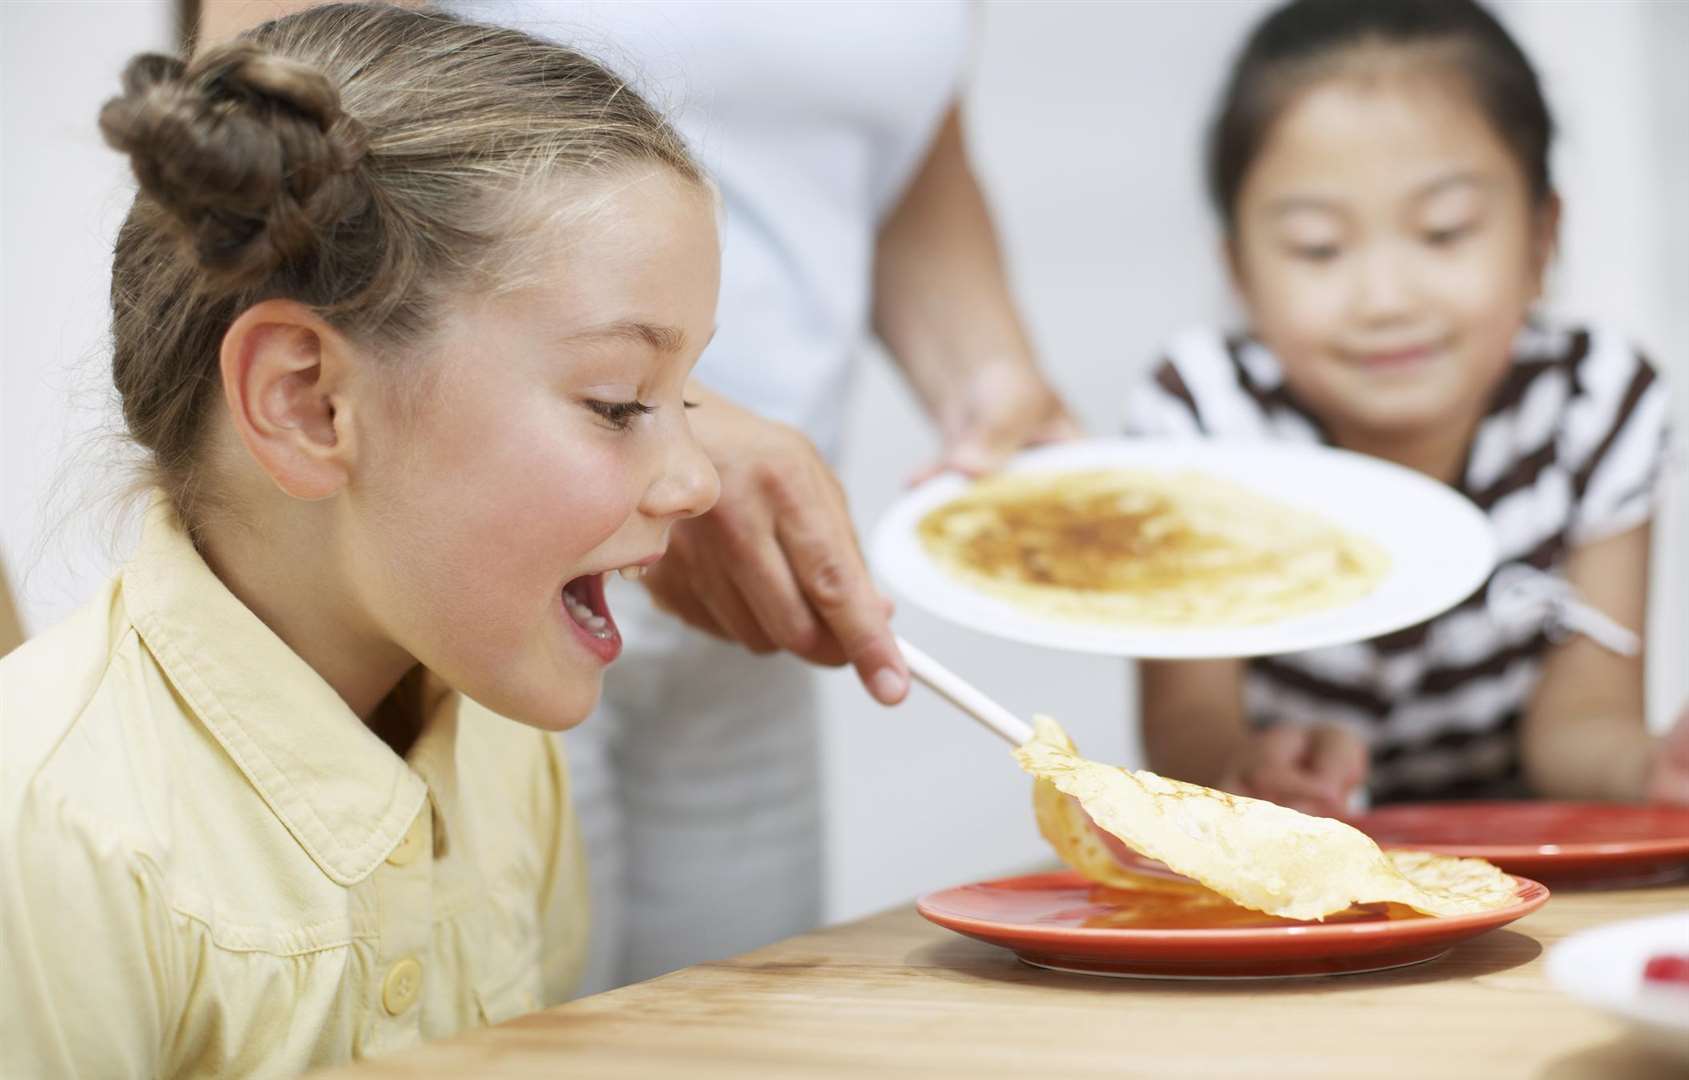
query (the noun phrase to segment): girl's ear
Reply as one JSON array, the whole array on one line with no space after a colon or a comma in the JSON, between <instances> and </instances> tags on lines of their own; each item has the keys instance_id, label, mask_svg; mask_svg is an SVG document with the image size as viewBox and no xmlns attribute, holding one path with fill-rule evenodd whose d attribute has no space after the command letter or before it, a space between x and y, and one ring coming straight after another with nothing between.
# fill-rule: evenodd
<instances>
[{"instance_id":1,"label":"girl's ear","mask_svg":"<svg viewBox=\"0 0 1689 1080\"><path fill-rule=\"evenodd\" d=\"M1535 212L1532 233L1531 269L1534 276L1535 294L1538 299L1544 290L1548 271L1558 251L1562 204L1557 193L1551 191L1541 201Z\"/></svg>"},{"instance_id":2,"label":"girl's ear","mask_svg":"<svg viewBox=\"0 0 1689 1080\"><path fill-rule=\"evenodd\" d=\"M352 344L304 305L285 300L266 300L244 311L224 335L219 359L225 401L235 430L256 462L286 495L305 500L325 499L345 486L351 475L357 448L354 409L350 387L358 357Z\"/></svg>"}]
</instances>

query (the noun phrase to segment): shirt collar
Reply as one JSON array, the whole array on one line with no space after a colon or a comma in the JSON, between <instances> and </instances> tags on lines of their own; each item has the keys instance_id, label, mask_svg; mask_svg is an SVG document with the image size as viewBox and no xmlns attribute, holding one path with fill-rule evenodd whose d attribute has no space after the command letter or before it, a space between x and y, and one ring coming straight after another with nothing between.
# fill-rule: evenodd
<instances>
[{"instance_id":1,"label":"shirt collar","mask_svg":"<svg viewBox=\"0 0 1689 1080\"><path fill-rule=\"evenodd\" d=\"M1282 368L1278 359L1265 345L1251 337L1244 337L1234 345L1236 361L1246 378L1260 390L1271 391L1279 387L1284 381Z\"/></svg>"},{"instance_id":2,"label":"shirt collar","mask_svg":"<svg viewBox=\"0 0 1689 1080\"><path fill-rule=\"evenodd\" d=\"M226 588L196 551L166 498L159 497L149 509L136 556L122 573L122 590L131 621L181 697L321 870L339 885L351 885L367 877L398 844L428 795L426 782L368 728L327 683ZM428 753L430 773L449 785L456 710L435 694L419 744Z\"/></svg>"}]
</instances>

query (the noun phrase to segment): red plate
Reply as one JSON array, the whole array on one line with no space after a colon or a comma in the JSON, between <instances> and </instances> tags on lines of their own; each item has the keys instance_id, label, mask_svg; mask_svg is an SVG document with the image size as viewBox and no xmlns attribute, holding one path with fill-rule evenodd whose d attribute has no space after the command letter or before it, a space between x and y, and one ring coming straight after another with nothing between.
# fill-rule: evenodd
<instances>
[{"instance_id":1,"label":"red plate","mask_svg":"<svg viewBox=\"0 0 1689 1080\"><path fill-rule=\"evenodd\" d=\"M1163 978L1275 978L1375 971L1432 960L1459 942L1511 922L1539 908L1550 897L1546 887L1520 878L1516 903L1484 914L1450 917L1391 917L1381 904L1320 923L1291 921L1234 908L1222 918L1226 926L1191 928L1190 922L1214 923L1213 901L1178 893L1122 892L1097 886L1070 870L966 885L929 894L918 901L917 910L930 921L970 937L1013 950L1023 961L1036 966L1087 974ZM1108 926L1123 921L1135 923L1130 927Z\"/></svg>"},{"instance_id":2,"label":"red plate","mask_svg":"<svg viewBox=\"0 0 1689 1080\"><path fill-rule=\"evenodd\" d=\"M1382 845L1485 858L1507 872L1551 881L1557 885L1629 884L1667 880L1689 874L1689 807L1608 803L1578 803L1539 801L1478 801L1393 805L1350 820Z\"/></svg>"}]
</instances>

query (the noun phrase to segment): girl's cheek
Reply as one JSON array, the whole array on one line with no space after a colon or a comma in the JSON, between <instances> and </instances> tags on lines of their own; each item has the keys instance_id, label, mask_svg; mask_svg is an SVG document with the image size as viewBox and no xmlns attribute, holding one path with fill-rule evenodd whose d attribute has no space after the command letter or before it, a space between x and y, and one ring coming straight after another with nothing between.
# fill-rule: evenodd
<instances>
[{"instance_id":1,"label":"girl's cheek","mask_svg":"<svg viewBox=\"0 0 1689 1080\"><path fill-rule=\"evenodd\" d=\"M1335 272L1316 273L1304 270L1286 277L1288 286L1284 307L1302 346L1312 345L1317 340L1328 340L1340 333L1349 303L1349 286L1342 274Z\"/></svg>"},{"instance_id":2,"label":"girl's cheek","mask_svg":"<svg viewBox=\"0 0 1689 1080\"><path fill-rule=\"evenodd\" d=\"M626 464L615 443L620 436L595 430L592 420L569 416L566 410L536 410L525 415L506 415L492 438L484 425L437 444L436 472L442 496L473 522L472 531L480 537L496 537L513 551L525 550L544 563L582 555L612 535L630 513Z\"/></svg>"},{"instance_id":3,"label":"girl's cheek","mask_svg":"<svg viewBox=\"0 0 1689 1080\"><path fill-rule=\"evenodd\" d=\"M1440 307L1468 331L1509 337L1526 314L1534 293L1532 282L1512 253L1486 249L1475 249L1466 258L1450 260L1427 279L1437 293Z\"/></svg>"},{"instance_id":4,"label":"girl's cheek","mask_svg":"<svg viewBox=\"0 0 1689 1080\"><path fill-rule=\"evenodd\" d=\"M558 532L568 534L575 545L593 546L610 536L630 513L635 501L629 494L630 484L627 463L613 445L607 446L589 436L583 439L561 440L525 461L513 462L511 467L530 476L518 501L526 506L525 512L551 523Z\"/></svg>"},{"instance_id":5,"label":"girl's cheek","mask_svg":"<svg viewBox=\"0 0 1689 1080\"><path fill-rule=\"evenodd\" d=\"M1263 266L1257 280L1263 284L1247 298L1255 326L1282 357L1292 358L1315 351L1339 329L1345 300L1339 274L1313 272L1286 259L1277 265Z\"/></svg>"},{"instance_id":6,"label":"girl's cheek","mask_svg":"<svg viewBox=\"0 0 1689 1080\"><path fill-rule=\"evenodd\" d=\"M1269 344L1305 346L1309 339L1328 335L1341 313L1343 298L1339 273L1329 266L1311 264L1288 255L1270 236L1246 235L1241 238L1241 292L1256 331L1269 339Z\"/></svg>"}]
</instances>

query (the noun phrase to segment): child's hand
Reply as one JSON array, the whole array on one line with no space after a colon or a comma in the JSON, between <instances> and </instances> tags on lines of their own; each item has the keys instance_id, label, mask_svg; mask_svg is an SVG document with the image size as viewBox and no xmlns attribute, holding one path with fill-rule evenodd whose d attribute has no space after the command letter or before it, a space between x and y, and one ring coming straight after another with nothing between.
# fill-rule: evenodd
<instances>
[{"instance_id":1,"label":"child's hand","mask_svg":"<svg viewBox=\"0 0 1689 1080\"><path fill-rule=\"evenodd\" d=\"M1685 704L1672 727L1656 744L1654 757L1644 787L1643 796L1646 801L1689 805L1689 704Z\"/></svg>"},{"instance_id":2,"label":"child's hand","mask_svg":"<svg viewBox=\"0 0 1689 1080\"><path fill-rule=\"evenodd\" d=\"M895 704L908 692L909 677L889 625L891 605L876 588L864 562L840 484L814 445L798 430L756 415L709 391L694 389L687 395L699 405L687 415L694 435L719 474L722 495L710 513L673 525L667 554L642 579L657 605L699 629L742 644L754 652L789 651L812 662L831 665L853 663L869 692L883 704Z\"/></svg>"},{"instance_id":3,"label":"child's hand","mask_svg":"<svg viewBox=\"0 0 1689 1080\"><path fill-rule=\"evenodd\" d=\"M1337 817L1345 814L1351 794L1366 780L1369 753L1360 738L1345 728L1334 726L1303 727L1284 725L1253 733L1242 750L1227 767L1218 786L1233 793L1264 799L1316 816Z\"/></svg>"}]
</instances>

